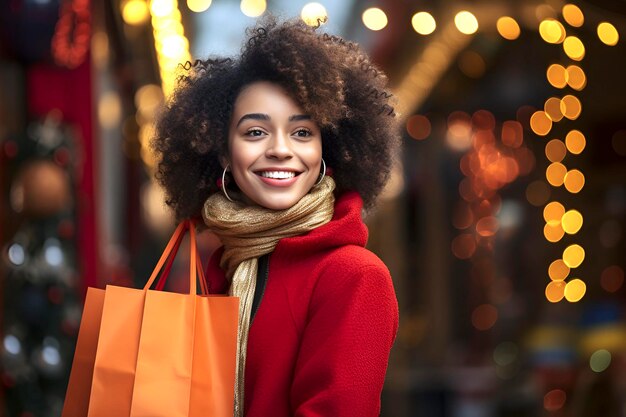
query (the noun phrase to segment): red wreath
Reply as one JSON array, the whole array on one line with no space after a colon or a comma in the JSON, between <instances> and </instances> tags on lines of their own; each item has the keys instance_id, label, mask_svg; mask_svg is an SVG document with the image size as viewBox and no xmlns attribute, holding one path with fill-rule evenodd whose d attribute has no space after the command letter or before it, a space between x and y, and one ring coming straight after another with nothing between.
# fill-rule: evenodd
<instances>
[{"instance_id":1,"label":"red wreath","mask_svg":"<svg viewBox=\"0 0 626 417\"><path fill-rule=\"evenodd\" d=\"M78 67L86 58L89 47L91 28L90 0L66 0L61 4L60 11L60 16L55 28L55 32L51 41L52 56L57 64L72 69Z\"/></svg>"}]
</instances>

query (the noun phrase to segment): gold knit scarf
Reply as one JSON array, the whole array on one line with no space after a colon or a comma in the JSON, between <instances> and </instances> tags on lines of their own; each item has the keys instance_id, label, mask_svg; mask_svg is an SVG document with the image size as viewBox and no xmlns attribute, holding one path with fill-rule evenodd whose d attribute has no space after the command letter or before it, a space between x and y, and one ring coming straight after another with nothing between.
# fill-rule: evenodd
<instances>
[{"instance_id":1,"label":"gold knit scarf","mask_svg":"<svg viewBox=\"0 0 626 417\"><path fill-rule=\"evenodd\" d=\"M312 230L330 221L334 211L334 200L333 191L336 185L331 177L327 176L292 207L284 210L277 211L258 206L250 206L240 202L231 202L220 193L215 193L206 200L202 212L204 221L210 230L218 235L225 248L220 263L231 283L229 295L240 297L239 312L239 323L235 391L235 417L243 416L244 394L244 374L251 309L255 291L258 262L258 258L273 251L280 239L300 235Z\"/></svg>"}]
</instances>

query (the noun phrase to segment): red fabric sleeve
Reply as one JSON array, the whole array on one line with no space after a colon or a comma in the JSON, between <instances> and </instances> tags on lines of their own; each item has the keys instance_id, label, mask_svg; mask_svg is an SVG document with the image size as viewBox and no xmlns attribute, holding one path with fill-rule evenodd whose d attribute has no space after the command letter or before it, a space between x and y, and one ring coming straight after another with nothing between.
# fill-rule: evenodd
<instances>
[{"instance_id":1,"label":"red fabric sleeve","mask_svg":"<svg viewBox=\"0 0 626 417\"><path fill-rule=\"evenodd\" d=\"M321 276L314 291L309 308L309 314L296 364L291 392L291 404L294 417L330 416L337 417L352 416L367 417L380 415L380 398L388 362L389 353L396 335L398 324L398 306L390 275L383 263L376 259L379 263L369 263L358 268L348 265L328 269L340 269L339 273L329 271Z\"/></svg>"}]
</instances>

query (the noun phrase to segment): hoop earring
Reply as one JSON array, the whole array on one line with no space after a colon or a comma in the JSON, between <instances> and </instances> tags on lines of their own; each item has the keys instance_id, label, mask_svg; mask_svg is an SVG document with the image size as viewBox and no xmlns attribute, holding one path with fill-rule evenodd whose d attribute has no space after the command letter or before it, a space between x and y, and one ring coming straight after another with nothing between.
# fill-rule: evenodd
<instances>
[{"instance_id":1,"label":"hoop earring","mask_svg":"<svg viewBox=\"0 0 626 417\"><path fill-rule=\"evenodd\" d=\"M322 165L322 170L320 173L319 178L315 184L313 185L315 186L319 185L322 181L324 178L326 174L326 165L324 160L323 158L321 159Z\"/></svg>"},{"instance_id":2,"label":"hoop earring","mask_svg":"<svg viewBox=\"0 0 626 417\"><path fill-rule=\"evenodd\" d=\"M221 185L221 189L224 195L230 202L234 202L234 201L228 194L226 188L225 176L228 168L229 168L230 165L228 164L224 169L222 175Z\"/></svg>"}]
</instances>

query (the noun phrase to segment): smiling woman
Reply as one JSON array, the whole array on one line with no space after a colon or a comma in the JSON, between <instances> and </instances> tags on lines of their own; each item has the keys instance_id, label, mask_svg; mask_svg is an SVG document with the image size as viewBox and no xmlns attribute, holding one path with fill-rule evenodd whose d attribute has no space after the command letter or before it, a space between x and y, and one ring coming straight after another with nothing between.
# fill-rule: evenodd
<instances>
[{"instance_id":1,"label":"smiling woman","mask_svg":"<svg viewBox=\"0 0 626 417\"><path fill-rule=\"evenodd\" d=\"M324 34L300 21L275 22L269 18L251 30L241 55L234 59L209 59L191 64L160 119L153 145L160 157L157 177L166 190L168 202L179 219L202 216L205 226L219 237L224 247L215 253L207 268L210 292L240 296L237 372L235 392L235 416L376 416L380 410L380 397L390 350L398 327L398 308L391 278L385 265L365 247L368 232L361 218L362 206L371 207L387 179L398 141L395 115L386 86L386 77L355 44Z\"/></svg>"}]
</instances>

